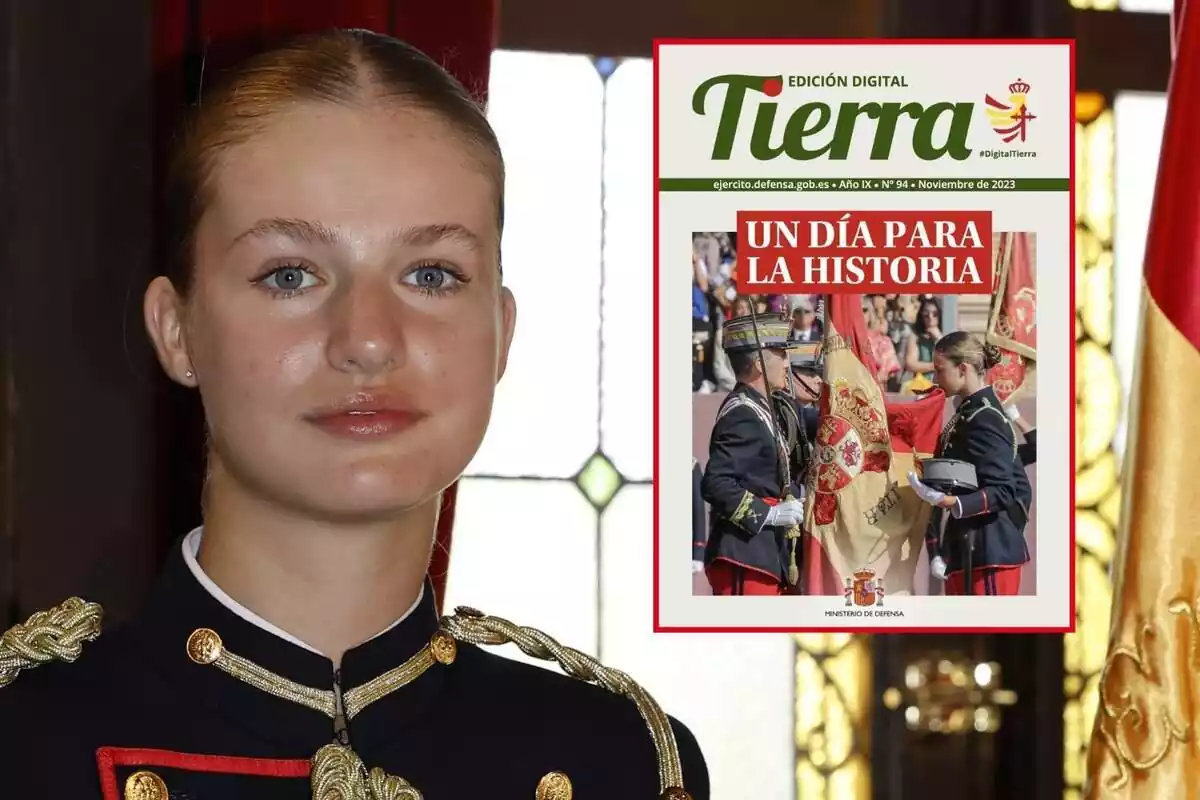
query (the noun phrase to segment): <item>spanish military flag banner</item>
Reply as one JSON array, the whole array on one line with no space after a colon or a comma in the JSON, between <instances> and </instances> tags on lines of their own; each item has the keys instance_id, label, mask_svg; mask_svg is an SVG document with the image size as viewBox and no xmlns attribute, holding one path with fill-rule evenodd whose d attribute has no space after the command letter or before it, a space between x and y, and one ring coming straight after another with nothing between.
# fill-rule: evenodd
<instances>
[{"instance_id":1,"label":"spanish military flag banner","mask_svg":"<svg viewBox=\"0 0 1200 800\"><path fill-rule=\"evenodd\" d=\"M919 456L932 456L945 408L945 395L939 390L916 402L888 406L874 377L875 369L859 295L829 295L825 302L825 384L822 390L815 462L807 479L803 588L806 594L842 594L844 580L863 568L872 570L889 595L912 594L916 566L930 510L908 487L907 474Z\"/></svg>"},{"instance_id":2,"label":"spanish military flag banner","mask_svg":"<svg viewBox=\"0 0 1200 800\"><path fill-rule=\"evenodd\" d=\"M1001 349L1003 361L988 371L988 381L1003 404L1015 400L1034 379L1034 366L1036 361L1037 305L1036 276L1031 234L1027 232L997 234L999 241L996 250L995 286L986 337L987 341Z\"/></svg>"},{"instance_id":3,"label":"spanish military flag banner","mask_svg":"<svg viewBox=\"0 0 1200 800\"><path fill-rule=\"evenodd\" d=\"M1089 754L1086 797L1090 800L1188 800L1200 796L1200 574L1200 499L1192 478L1200 472L1200 425L1193 404L1200 382L1200 176L1193 145L1200 137L1200 117L1194 109L1200 100L1200 9L1193 3L1180 20L1176 57L1168 94L1167 117L1144 268L1143 311L1125 460L1122 518L1113 572L1114 590L1109 650L1099 683L1099 702Z\"/></svg>"}]
</instances>

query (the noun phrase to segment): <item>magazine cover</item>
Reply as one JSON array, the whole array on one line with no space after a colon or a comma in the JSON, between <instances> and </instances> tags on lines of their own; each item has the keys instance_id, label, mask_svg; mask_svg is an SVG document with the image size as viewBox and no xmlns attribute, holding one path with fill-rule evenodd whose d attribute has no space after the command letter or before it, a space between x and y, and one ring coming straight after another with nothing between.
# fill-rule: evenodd
<instances>
[{"instance_id":1,"label":"magazine cover","mask_svg":"<svg viewBox=\"0 0 1200 800\"><path fill-rule=\"evenodd\" d=\"M656 528L655 629L662 631L1072 630L1074 618L1073 444L1074 437L1073 45L1058 41L893 41L799 42L660 41L655 54ZM685 318L684 263L691 264L691 320Z\"/></svg>"}]
</instances>

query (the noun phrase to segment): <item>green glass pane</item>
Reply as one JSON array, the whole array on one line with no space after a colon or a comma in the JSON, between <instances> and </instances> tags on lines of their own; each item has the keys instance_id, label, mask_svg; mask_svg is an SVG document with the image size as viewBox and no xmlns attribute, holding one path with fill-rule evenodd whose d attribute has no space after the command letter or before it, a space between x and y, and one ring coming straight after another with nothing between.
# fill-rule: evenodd
<instances>
[{"instance_id":1,"label":"green glass pane","mask_svg":"<svg viewBox=\"0 0 1200 800\"><path fill-rule=\"evenodd\" d=\"M604 454L597 452L589 460L576 477L576 483L587 498L599 509L605 508L622 485L622 478L611 462Z\"/></svg>"}]
</instances>

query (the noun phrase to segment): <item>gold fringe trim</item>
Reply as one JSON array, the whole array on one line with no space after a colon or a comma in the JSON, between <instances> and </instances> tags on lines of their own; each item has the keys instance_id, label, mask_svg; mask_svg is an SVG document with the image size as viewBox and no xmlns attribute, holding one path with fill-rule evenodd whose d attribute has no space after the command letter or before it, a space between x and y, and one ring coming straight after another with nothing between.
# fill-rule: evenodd
<instances>
[{"instance_id":1,"label":"gold fringe trim","mask_svg":"<svg viewBox=\"0 0 1200 800\"><path fill-rule=\"evenodd\" d=\"M633 701L647 725L657 753L661 797L687 797L683 790L682 770L678 748L669 719L649 694L626 674L618 670L606 667L590 656L560 644L548 635L535 629L518 626L504 619L486 616L472 608L458 607L455 614L442 618L442 626L456 639L477 645L494 645L515 644L528 656L558 663L568 676L592 683Z\"/></svg>"},{"instance_id":2,"label":"gold fringe trim","mask_svg":"<svg viewBox=\"0 0 1200 800\"><path fill-rule=\"evenodd\" d=\"M74 662L81 655L83 644L97 640L101 632L104 611L100 605L74 597L51 609L35 613L25 623L16 625L0 635L0 688L12 684L21 671L54 661Z\"/></svg>"}]
</instances>

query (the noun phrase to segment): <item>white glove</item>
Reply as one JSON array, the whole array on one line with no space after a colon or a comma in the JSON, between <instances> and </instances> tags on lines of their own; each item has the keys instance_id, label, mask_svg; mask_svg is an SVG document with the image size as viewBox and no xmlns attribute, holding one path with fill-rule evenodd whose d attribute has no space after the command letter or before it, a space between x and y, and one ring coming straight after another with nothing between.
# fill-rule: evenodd
<instances>
[{"instance_id":1,"label":"white glove","mask_svg":"<svg viewBox=\"0 0 1200 800\"><path fill-rule=\"evenodd\" d=\"M931 505L940 506L946 495L943 493L923 484L914 472L910 471L908 475L909 484L921 500Z\"/></svg>"},{"instance_id":2,"label":"white glove","mask_svg":"<svg viewBox=\"0 0 1200 800\"><path fill-rule=\"evenodd\" d=\"M771 507L766 518L765 525L784 527L790 528L801 523L804 516L804 504L798 500L788 500Z\"/></svg>"},{"instance_id":3,"label":"white glove","mask_svg":"<svg viewBox=\"0 0 1200 800\"><path fill-rule=\"evenodd\" d=\"M702 561L692 561L692 571L693 575L703 573L704 571L704 565Z\"/></svg>"},{"instance_id":4,"label":"white glove","mask_svg":"<svg viewBox=\"0 0 1200 800\"><path fill-rule=\"evenodd\" d=\"M1009 419L1015 422L1021 417L1020 412L1018 407L1014 404L1006 407L1005 412Z\"/></svg>"},{"instance_id":5,"label":"white glove","mask_svg":"<svg viewBox=\"0 0 1200 800\"><path fill-rule=\"evenodd\" d=\"M945 580L947 572L947 564L941 556L935 556L930 562L930 569L932 576L941 580Z\"/></svg>"}]
</instances>

